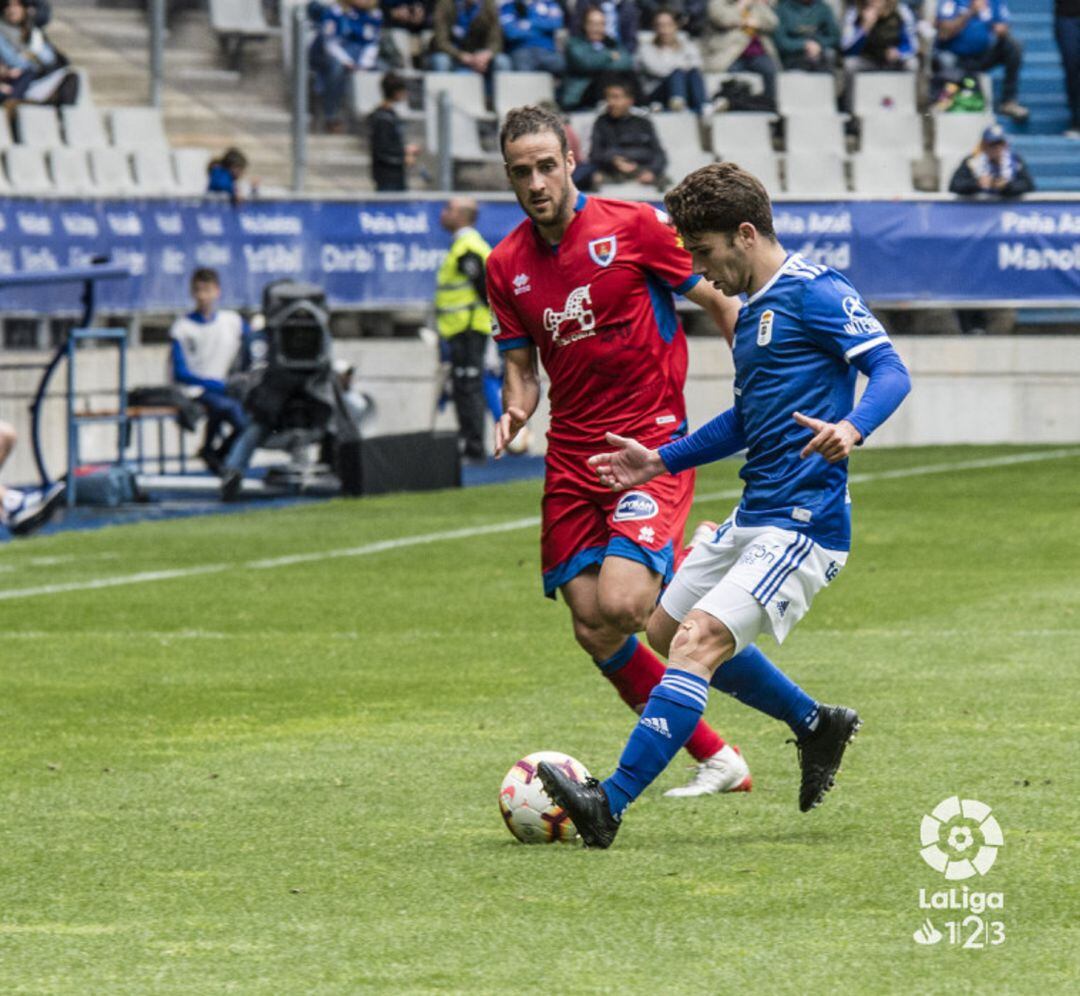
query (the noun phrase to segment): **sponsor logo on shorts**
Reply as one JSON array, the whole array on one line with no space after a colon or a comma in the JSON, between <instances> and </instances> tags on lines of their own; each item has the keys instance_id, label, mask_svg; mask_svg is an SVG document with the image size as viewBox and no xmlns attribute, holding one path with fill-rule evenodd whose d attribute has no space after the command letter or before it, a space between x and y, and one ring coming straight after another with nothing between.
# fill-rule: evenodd
<instances>
[{"instance_id":1,"label":"sponsor logo on shorts","mask_svg":"<svg viewBox=\"0 0 1080 996\"><path fill-rule=\"evenodd\" d=\"M840 566L834 561L830 561L830 562L824 573L826 583L830 583L839 574Z\"/></svg>"},{"instance_id":2,"label":"sponsor logo on shorts","mask_svg":"<svg viewBox=\"0 0 1080 996\"><path fill-rule=\"evenodd\" d=\"M654 498L644 492L629 492L620 498L613 516L614 522L651 519L659 513L659 506Z\"/></svg>"},{"instance_id":3,"label":"sponsor logo on shorts","mask_svg":"<svg viewBox=\"0 0 1080 996\"><path fill-rule=\"evenodd\" d=\"M649 526L642 526L637 537L637 542L644 544L651 544L655 542L655 530Z\"/></svg>"},{"instance_id":4,"label":"sponsor logo on shorts","mask_svg":"<svg viewBox=\"0 0 1080 996\"><path fill-rule=\"evenodd\" d=\"M775 559L775 554L767 548L764 544L757 543L746 549L739 559L741 564L751 565L761 563L771 564Z\"/></svg>"}]
</instances>

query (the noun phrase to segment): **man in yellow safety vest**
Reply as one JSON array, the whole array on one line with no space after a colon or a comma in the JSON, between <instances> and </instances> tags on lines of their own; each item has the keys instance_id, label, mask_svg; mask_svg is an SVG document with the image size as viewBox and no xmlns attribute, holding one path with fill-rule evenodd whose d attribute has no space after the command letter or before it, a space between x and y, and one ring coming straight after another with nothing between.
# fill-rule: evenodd
<instances>
[{"instance_id":1,"label":"man in yellow safety vest","mask_svg":"<svg viewBox=\"0 0 1080 996\"><path fill-rule=\"evenodd\" d=\"M438 273L435 306L438 332L447 342L451 364L453 400L457 415L464 457L469 460L483 460L485 456L483 441L485 404L483 389L484 355L492 330L492 320L487 297L485 271L491 248L474 227L478 211L476 200L465 197L454 197L447 202L440 215L440 224L454 237L450 249Z\"/></svg>"}]
</instances>

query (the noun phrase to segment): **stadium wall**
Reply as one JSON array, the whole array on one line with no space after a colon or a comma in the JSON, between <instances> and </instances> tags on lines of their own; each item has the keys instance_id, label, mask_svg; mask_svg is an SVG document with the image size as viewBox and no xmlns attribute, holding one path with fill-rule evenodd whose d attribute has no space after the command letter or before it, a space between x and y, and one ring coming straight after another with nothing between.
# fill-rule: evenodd
<instances>
[{"instance_id":1,"label":"stadium wall","mask_svg":"<svg viewBox=\"0 0 1080 996\"><path fill-rule=\"evenodd\" d=\"M887 446L980 443L1080 443L1080 338L1025 336L1021 337L905 337L895 343L912 372L915 390L898 414L874 436L873 444ZM337 354L357 364L360 387L375 399L376 413L368 431L376 435L452 427L455 423L450 405L436 413L439 372L434 350L419 340L347 340L336 343ZM731 402L731 353L721 339L690 339L690 374L687 391L691 424L699 425ZM14 423L24 438L3 475L8 482L32 482L36 477L29 442L29 405L38 382L37 370L0 370L0 418ZM86 350L80 358L78 410L99 410L115 404L116 356L112 349ZM46 404L43 435L50 472L59 473L66 457L62 374ZM166 346L145 346L129 350L129 384L137 385L164 383L168 364ZM82 429L85 460L106 460L115 454L115 430L98 426ZM535 447L541 450L548 417L545 402L533 420ZM157 429L148 425L145 431L146 453L157 455ZM19 353L19 360L29 364L46 359L45 354ZM168 426L166 446L175 452L178 430ZM196 436L188 436L188 453L197 449Z\"/></svg>"}]
</instances>

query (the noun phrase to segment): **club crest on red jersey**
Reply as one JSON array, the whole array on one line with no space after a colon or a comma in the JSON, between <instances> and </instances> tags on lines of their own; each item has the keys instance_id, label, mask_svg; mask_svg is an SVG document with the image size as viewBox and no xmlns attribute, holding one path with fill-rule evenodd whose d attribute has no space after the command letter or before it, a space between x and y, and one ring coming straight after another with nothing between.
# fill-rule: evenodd
<instances>
[{"instance_id":1,"label":"club crest on red jersey","mask_svg":"<svg viewBox=\"0 0 1080 996\"><path fill-rule=\"evenodd\" d=\"M590 241L588 245L588 250L591 257L599 266L606 267L615 260L617 248L617 237L613 235Z\"/></svg>"}]
</instances>

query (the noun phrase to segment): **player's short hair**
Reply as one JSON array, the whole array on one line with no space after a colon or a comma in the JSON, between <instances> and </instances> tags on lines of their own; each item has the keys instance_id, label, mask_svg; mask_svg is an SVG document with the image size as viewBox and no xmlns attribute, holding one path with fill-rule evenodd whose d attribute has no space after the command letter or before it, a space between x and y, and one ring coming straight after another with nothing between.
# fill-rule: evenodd
<instances>
[{"instance_id":1,"label":"player's short hair","mask_svg":"<svg viewBox=\"0 0 1080 996\"><path fill-rule=\"evenodd\" d=\"M742 223L749 221L762 236L775 240L770 198L763 184L754 176L732 162L709 164L691 173L665 196L664 202L677 230L683 235L710 232L734 233Z\"/></svg>"},{"instance_id":2,"label":"player's short hair","mask_svg":"<svg viewBox=\"0 0 1080 996\"><path fill-rule=\"evenodd\" d=\"M383 99L390 102L396 95L403 92L407 92L408 86L405 78L397 73L389 70L382 78L380 85Z\"/></svg>"},{"instance_id":3,"label":"player's short hair","mask_svg":"<svg viewBox=\"0 0 1080 996\"><path fill-rule=\"evenodd\" d=\"M500 133L500 148L504 155L508 143L527 135L550 131L558 138L564 159L568 153L568 141L561 117L552 111L536 105L527 105L511 109L506 115Z\"/></svg>"},{"instance_id":4,"label":"player's short hair","mask_svg":"<svg viewBox=\"0 0 1080 996\"><path fill-rule=\"evenodd\" d=\"M197 283L211 283L219 287L221 284L220 277L217 271L211 268L198 268L192 274L190 283L193 285Z\"/></svg>"}]
</instances>

